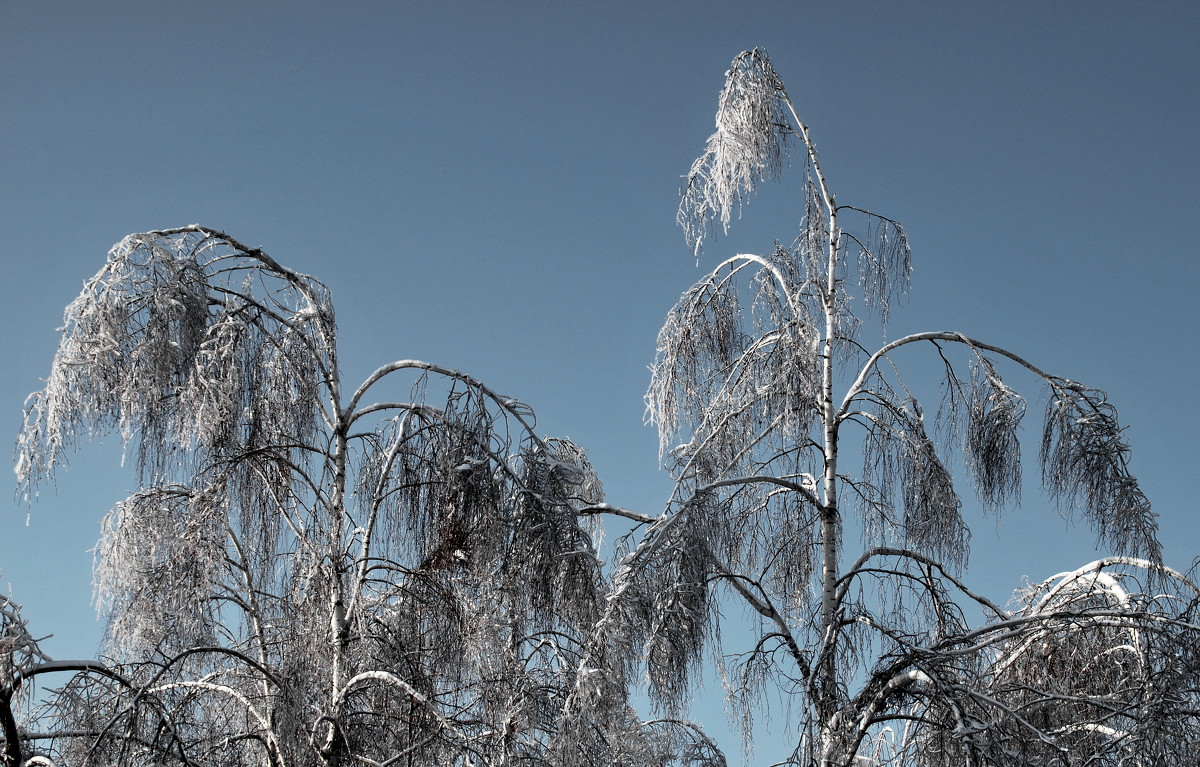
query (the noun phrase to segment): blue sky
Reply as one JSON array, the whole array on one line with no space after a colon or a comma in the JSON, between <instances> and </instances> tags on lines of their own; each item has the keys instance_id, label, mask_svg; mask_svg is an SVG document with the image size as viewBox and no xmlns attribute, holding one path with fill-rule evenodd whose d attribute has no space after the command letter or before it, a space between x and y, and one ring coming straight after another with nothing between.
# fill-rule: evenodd
<instances>
[{"instance_id":1,"label":"blue sky","mask_svg":"<svg viewBox=\"0 0 1200 767\"><path fill-rule=\"evenodd\" d=\"M541 430L587 446L614 503L654 513L670 492L641 405L659 324L682 290L701 275L673 222L680 180L706 139L725 68L738 51L759 45L769 52L813 134L837 198L904 222L914 249L913 289L888 333L952 329L1010 348L1046 370L1108 390L1128 427L1135 471L1159 514L1168 562L1187 567L1200 552L1194 517L1200 374L1200 256L1193 233L1200 217L1200 54L1195 44L1200 6L1192 2L606 2L401 2L19 3L0 3L0 258L5 268L0 412L14 440L24 398L47 372L64 306L99 267L109 246L129 232L195 223L213 225L333 288L348 384L393 358L418 358L464 370L537 409ZM92 655L100 632L89 603L91 555L104 511L134 485L109 446L85 449L31 507L13 501L0 523L0 587L12 593L54 657ZM1000 520L977 517L970 580L1003 600L1022 575L1042 577L1093 558L1090 532L1067 526L1035 492ZM799 202L788 182L763 186L729 236L709 243L701 267L793 237ZM1038 389L1014 373L1010 381L1037 402Z\"/></svg>"}]
</instances>

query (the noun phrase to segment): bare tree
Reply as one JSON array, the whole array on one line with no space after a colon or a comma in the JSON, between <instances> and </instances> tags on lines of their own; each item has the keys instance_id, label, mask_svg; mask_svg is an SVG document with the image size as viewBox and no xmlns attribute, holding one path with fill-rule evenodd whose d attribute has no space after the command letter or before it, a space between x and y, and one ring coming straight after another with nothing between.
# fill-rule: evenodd
<instances>
[{"instance_id":1,"label":"bare tree","mask_svg":"<svg viewBox=\"0 0 1200 767\"><path fill-rule=\"evenodd\" d=\"M1183 764L1200 743L1197 715L1197 591L1188 578L1162 565L1154 515L1127 465L1128 446L1105 393L1044 371L1006 349L951 331L908 334L872 351L862 343L852 301L861 300L882 324L910 278L910 247L900 223L835 200L809 133L766 55L757 49L734 59L719 99L715 131L687 177L678 219L697 258L706 233L725 228L759 181L776 177L794 150L804 173L803 214L795 240L764 255L740 254L725 260L683 294L661 330L646 407L661 436L661 453L678 484L663 514L648 518L614 574L613 590L589 642L587 662L613 690L629 684L645 660L654 698L669 711L683 712L709 647L719 647L718 607L741 602L755 620L750 644L721 651L728 693L748 732L770 698L778 694L795 714L795 749L787 765L1051 765ZM1084 518L1113 556L1027 589L1016 609L1005 609L969 589L962 579L970 541L949 453L956 450L985 507L996 511L1018 499L1022 483L1019 430L1027 402L1002 376L1012 371L1041 384L1047 404L1039 461L1047 494L1063 513ZM923 347L943 377L941 401L930 409L901 373ZM568 714L593 721L603 700L580 683L568 704Z\"/></svg>"},{"instance_id":2,"label":"bare tree","mask_svg":"<svg viewBox=\"0 0 1200 767\"><path fill-rule=\"evenodd\" d=\"M107 513L97 556L97 599L107 617L107 665L92 664L59 691L37 737L63 764L184 765L475 765L542 764L579 670L583 641L599 616L605 581L592 537L600 514L624 512L603 503L603 489L582 450L567 440L538 437L531 409L462 373L409 359L383 365L352 391L342 389L333 310L327 287L216 230L192 226L129 236L113 248L105 265L67 309L62 339L44 389L30 397L18 447L18 477L27 494L52 473L79 438L115 429L138 467L142 489ZM595 763L668 764L687 729L638 721L621 694L602 730L586 729L578 747ZM5 716L6 764L21 764L22 742ZM22 640L5 652L37 653ZM3 688L10 698L21 665Z\"/></svg>"}]
</instances>

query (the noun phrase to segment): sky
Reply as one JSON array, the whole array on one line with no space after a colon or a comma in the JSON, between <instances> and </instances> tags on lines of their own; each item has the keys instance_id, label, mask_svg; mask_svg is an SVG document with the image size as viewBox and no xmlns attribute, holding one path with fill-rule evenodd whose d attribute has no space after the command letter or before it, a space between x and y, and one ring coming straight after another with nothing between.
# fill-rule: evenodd
<instances>
[{"instance_id":1,"label":"sky","mask_svg":"<svg viewBox=\"0 0 1200 767\"><path fill-rule=\"evenodd\" d=\"M0 2L0 310L3 322L0 421L15 441L25 398L48 372L64 307L103 263L107 249L127 233L197 223L215 227L332 287L348 386L392 359L415 358L462 370L535 407L541 432L585 445L615 504L657 514L671 486L657 464L657 436L643 421L643 399L660 323L683 290L729 254L764 251L797 232L798 182L762 186L728 236L708 243L698 268L674 222L680 183L709 133L724 72L736 53L757 46L767 50L815 140L837 200L902 221L913 247L913 289L892 317L888 338L922 330L955 330L1010 349L1046 370L1108 391L1128 429L1133 469L1158 513L1167 562L1186 569L1200 553L1194 491L1200 416L1200 257L1192 230L1200 223L1199 3L1189 2L692 2L139 2ZM31 505L13 496L0 520L0 580L55 658L94 656L102 629L90 603L92 554L102 516L136 482L112 437L81 450ZM1000 518L974 515L970 583L1002 602L1024 575L1039 579L1096 558L1089 530L1066 523L1035 490ZM1007 380L1030 398L1029 436L1038 435L1037 385L1012 371ZM715 689L700 713L720 717Z\"/></svg>"}]
</instances>

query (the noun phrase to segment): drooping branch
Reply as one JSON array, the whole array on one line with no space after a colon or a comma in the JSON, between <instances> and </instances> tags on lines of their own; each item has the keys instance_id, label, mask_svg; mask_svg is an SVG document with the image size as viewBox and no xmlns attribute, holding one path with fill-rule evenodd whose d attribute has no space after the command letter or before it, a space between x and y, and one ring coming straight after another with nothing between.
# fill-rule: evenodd
<instances>
[{"instance_id":1,"label":"drooping branch","mask_svg":"<svg viewBox=\"0 0 1200 767\"><path fill-rule=\"evenodd\" d=\"M733 213L739 209L759 181L777 177L787 158L786 138L792 132L781 95L783 85L764 53L756 49L741 55L732 63L719 98L715 132L708 139L704 152L694 163L688 174L677 218L694 253L698 258L704 235L710 226L719 221L723 229L727 230Z\"/></svg>"},{"instance_id":2,"label":"drooping branch","mask_svg":"<svg viewBox=\"0 0 1200 767\"><path fill-rule=\"evenodd\" d=\"M937 331L911 334L886 344L868 359L848 389L836 414L838 422L853 418L852 404L870 395L867 382L894 350L917 343L942 341L965 345L977 356L967 432L967 457L981 495L993 508L1019 492L1019 446L1015 433L1024 412L1024 401L996 375L993 363L981 354L986 351L1012 361L1041 379L1050 391L1040 458L1044 483L1050 495L1070 509L1081 508L1102 542L1120 552L1161 561L1153 512L1128 467L1128 447L1122 436L1116 413L1103 392L1047 373L1006 349L953 332ZM898 433L911 433L912 422Z\"/></svg>"},{"instance_id":3,"label":"drooping branch","mask_svg":"<svg viewBox=\"0 0 1200 767\"><path fill-rule=\"evenodd\" d=\"M258 444L292 444L309 442L324 404L316 392L323 387L336 402L337 378L332 310L327 289L317 280L289 271L262 253L203 226L131 235L112 248L107 262L66 310L62 339L44 389L30 397L17 449L17 478L27 494L63 460L64 453L80 438L118 429L126 443L136 442L142 476L152 480Z\"/></svg>"}]
</instances>

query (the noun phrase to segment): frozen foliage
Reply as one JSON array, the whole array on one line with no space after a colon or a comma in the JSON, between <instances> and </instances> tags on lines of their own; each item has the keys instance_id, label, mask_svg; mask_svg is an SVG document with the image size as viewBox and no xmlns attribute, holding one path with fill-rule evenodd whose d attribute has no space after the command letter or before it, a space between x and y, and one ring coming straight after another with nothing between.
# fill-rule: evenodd
<instances>
[{"instance_id":1,"label":"frozen foliage","mask_svg":"<svg viewBox=\"0 0 1200 767\"><path fill-rule=\"evenodd\" d=\"M739 254L725 260L683 294L661 330L646 411L660 432L662 457L678 481L673 499L660 517L643 519L644 533L614 574L615 588L591 644L602 672L628 681L644 662L654 697L674 715L681 715L710 648L722 662L730 700L747 730L777 696L788 700L797 735L789 765L915 765L1176 764L1197 744L1196 587L1161 564L1155 519L1127 464L1128 446L1104 393L1043 371L1005 349L949 331L911 333L870 352L851 306L858 299L886 324L890 305L908 288L910 250L903 228L893 220L835 201L807 129L765 54L757 49L735 58L718 101L717 128L688 176L678 219L694 254L710 229L722 230L759 181L777 176L791 146L806 180L798 237L764 255ZM962 580L971 540L954 468L962 464L985 507L997 512L1020 499L1022 458L1019 432L1027 402L1003 376L1023 375L1044 387L1047 406L1039 463L1047 494L1063 513L1087 520L1104 548L1118 555L1028 589L1010 612L969 590ZM741 602L757 617L757 633L747 646L721 648L717 605ZM943 377L941 402L928 409L901 373L923 347Z\"/></svg>"},{"instance_id":2,"label":"frozen foliage","mask_svg":"<svg viewBox=\"0 0 1200 767\"><path fill-rule=\"evenodd\" d=\"M53 709L32 721L40 748L59 763L85 765L491 765L547 763L568 696L582 673L583 643L601 613L605 583L594 542L599 517L612 510L582 449L568 441L537 436L532 410L463 374L411 359L386 364L347 394L339 377L333 307L326 287L215 230L193 226L129 236L113 248L106 264L67 309L62 339L44 389L30 397L18 446L18 478L28 494L53 473L78 440L116 429L135 458L143 488L108 512L97 552L96 599L108 621L106 665L88 664L52 699ZM576 763L699 764L716 748L690 728L638 720L621 695L608 700L604 730L591 729ZM6 703L22 668L38 660L18 615L4 603ZM30 757L10 712L5 722L6 767Z\"/></svg>"}]
</instances>

